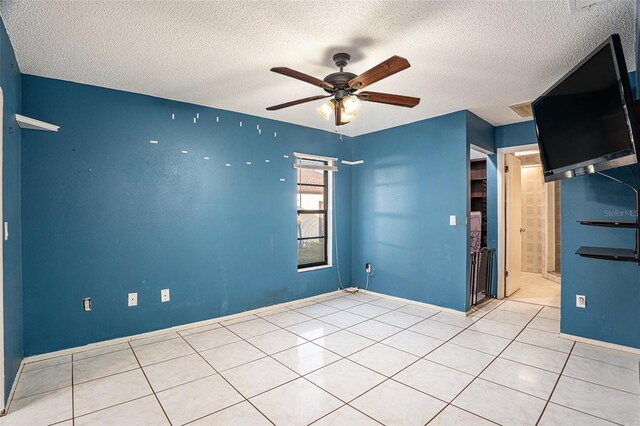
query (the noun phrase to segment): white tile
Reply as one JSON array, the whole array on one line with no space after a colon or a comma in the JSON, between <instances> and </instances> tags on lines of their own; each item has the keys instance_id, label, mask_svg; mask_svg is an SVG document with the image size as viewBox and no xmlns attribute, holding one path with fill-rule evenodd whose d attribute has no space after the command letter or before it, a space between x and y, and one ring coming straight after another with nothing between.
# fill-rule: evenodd
<instances>
[{"instance_id":1,"label":"white tile","mask_svg":"<svg viewBox=\"0 0 640 426\"><path fill-rule=\"evenodd\" d=\"M403 312L397 311L392 311L377 317L376 316L376 320L382 322L402 328L407 328L412 326L418 323L424 319L424 317L414 315Z\"/></svg>"},{"instance_id":2,"label":"white tile","mask_svg":"<svg viewBox=\"0 0 640 426\"><path fill-rule=\"evenodd\" d=\"M247 339L258 335L277 330L279 327L263 319L259 318L239 323L228 326L228 329L235 333L242 338Z\"/></svg>"},{"instance_id":3,"label":"white tile","mask_svg":"<svg viewBox=\"0 0 640 426\"><path fill-rule=\"evenodd\" d=\"M558 374L505 359L498 358L478 377L546 400L549 398L558 378Z\"/></svg>"},{"instance_id":4,"label":"white tile","mask_svg":"<svg viewBox=\"0 0 640 426\"><path fill-rule=\"evenodd\" d=\"M181 425L235 404L243 400L242 396L219 375L214 375L179 386L157 393L157 396L172 424L177 424Z\"/></svg>"},{"instance_id":5,"label":"white tile","mask_svg":"<svg viewBox=\"0 0 640 426\"><path fill-rule=\"evenodd\" d=\"M199 353L218 371L223 371L267 356L252 345L242 340L236 342L221 346L208 350Z\"/></svg>"},{"instance_id":6,"label":"white tile","mask_svg":"<svg viewBox=\"0 0 640 426\"><path fill-rule=\"evenodd\" d=\"M337 309L342 310L348 309L358 305L366 302L359 300L354 300L343 297L338 298L330 299L331 300L322 301L322 303L329 306Z\"/></svg>"},{"instance_id":7,"label":"white tile","mask_svg":"<svg viewBox=\"0 0 640 426\"><path fill-rule=\"evenodd\" d=\"M180 337L177 332L168 332L166 333L161 333L157 334L147 337L138 337L134 338L129 342L132 347L136 347L168 340L174 339Z\"/></svg>"},{"instance_id":8,"label":"white tile","mask_svg":"<svg viewBox=\"0 0 640 426\"><path fill-rule=\"evenodd\" d=\"M511 425L535 425L545 406L546 401L496 384L480 379L476 379L451 403L454 405L500 424Z\"/></svg>"},{"instance_id":9,"label":"white tile","mask_svg":"<svg viewBox=\"0 0 640 426\"><path fill-rule=\"evenodd\" d=\"M369 318L376 317L386 313L390 312L390 310L386 308L374 305L368 303L366 304L362 304L351 308L347 310L347 312L363 316Z\"/></svg>"},{"instance_id":10,"label":"white tile","mask_svg":"<svg viewBox=\"0 0 640 426\"><path fill-rule=\"evenodd\" d=\"M427 360L422 359L407 368L396 375L393 379L403 383L437 398L449 402L459 394L474 378L474 376L461 372Z\"/></svg>"},{"instance_id":11,"label":"white tile","mask_svg":"<svg viewBox=\"0 0 640 426\"><path fill-rule=\"evenodd\" d=\"M194 354L178 358L144 367L144 371L154 391L157 392L211 375L216 374L212 367L197 354Z\"/></svg>"},{"instance_id":12,"label":"white tile","mask_svg":"<svg viewBox=\"0 0 640 426\"><path fill-rule=\"evenodd\" d=\"M380 344L376 344L354 354L348 358L353 361L389 377L397 373L419 359L418 357L391 347Z\"/></svg>"},{"instance_id":13,"label":"white tile","mask_svg":"<svg viewBox=\"0 0 640 426\"><path fill-rule=\"evenodd\" d=\"M23 368L21 372L27 372L43 368L57 366L62 364L71 363L71 355L63 355L65 356L60 356L33 362L26 363Z\"/></svg>"},{"instance_id":14,"label":"white tile","mask_svg":"<svg viewBox=\"0 0 640 426\"><path fill-rule=\"evenodd\" d=\"M340 356L321 347L313 343L309 342L278 353L273 355L274 358L299 374L304 375L327 365L340 359Z\"/></svg>"},{"instance_id":15,"label":"white tile","mask_svg":"<svg viewBox=\"0 0 640 426\"><path fill-rule=\"evenodd\" d=\"M315 426L376 426L380 424L379 423L348 405L346 405L322 418L313 424Z\"/></svg>"},{"instance_id":16,"label":"white tile","mask_svg":"<svg viewBox=\"0 0 640 426\"><path fill-rule=\"evenodd\" d=\"M431 337L443 340L448 340L463 330L463 328L451 325L446 323L436 321L429 319L427 319L408 329L411 331L426 335Z\"/></svg>"},{"instance_id":17,"label":"white tile","mask_svg":"<svg viewBox=\"0 0 640 426\"><path fill-rule=\"evenodd\" d=\"M179 334L184 337L185 336L189 336L189 335L220 328L223 326L219 323L213 323L211 324L205 325L197 327L194 327L183 330L180 331Z\"/></svg>"},{"instance_id":18,"label":"white tile","mask_svg":"<svg viewBox=\"0 0 640 426\"><path fill-rule=\"evenodd\" d=\"M495 309L487 314L484 318L519 326L526 326L529 321L534 317L534 313L526 314L520 313L502 309Z\"/></svg>"},{"instance_id":19,"label":"white tile","mask_svg":"<svg viewBox=\"0 0 640 426\"><path fill-rule=\"evenodd\" d=\"M240 338L230 331L225 328L216 328L216 329L198 333L196 333L186 336L185 339L195 350L199 352L236 342L240 340Z\"/></svg>"},{"instance_id":20,"label":"white tile","mask_svg":"<svg viewBox=\"0 0 640 426\"><path fill-rule=\"evenodd\" d=\"M444 343L444 341L424 335L407 330L401 332L381 341L381 343L404 351L420 357L425 355Z\"/></svg>"},{"instance_id":21,"label":"white tile","mask_svg":"<svg viewBox=\"0 0 640 426\"><path fill-rule=\"evenodd\" d=\"M379 298L368 303L378 306L384 307L390 309L397 309L405 306L409 304L408 303L403 301L384 298Z\"/></svg>"},{"instance_id":22,"label":"white tile","mask_svg":"<svg viewBox=\"0 0 640 426\"><path fill-rule=\"evenodd\" d=\"M141 365L144 366L191 354L195 351L181 338L162 341L142 346L138 346L133 348L136 356Z\"/></svg>"},{"instance_id":23,"label":"white tile","mask_svg":"<svg viewBox=\"0 0 640 426\"><path fill-rule=\"evenodd\" d=\"M515 341L500 355L500 357L557 373L561 372L567 358L568 354Z\"/></svg>"},{"instance_id":24,"label":"white tile","mask_svg":"<svg viewBox=\"0 0 640 426\"><path fill-rule=\"evenodd\" d=\"M542 306L533 304L514 301L509 300L499 305L496 309L501 310L505 310L522 314L527 315L535 316L542 308Z\"/></svg>"},{"instance_id":25,"label":"white tile","mask_svg":"<svg viewBox=\"0 0 640 426\"><path fill-rule=\"evenodd\" d=\"M394 425L424 425L429 421L441 410L445 407L445 403L418 391L389 379L349 404L383 424Z\"/></svg>"},{"instance_id":26,"label":"white tile","mask_svg":"<svg viewBox=\"0 0 640 426\"><path fill-rule=\"evenodd\" d=\"M128 350L131 348L129 343L119 343L121 344L112 345L90 350L79 352L73 354L73 361L78 361L90 357L109 353L124 350Z\"/></svg>"},{"instance_id":27,"label":"white tile","mask_svg":"<svg viewBox=\"0 0 640 426\"><path fill-rule=\"evenodd\" d=\"M596 360L610 364L615 365L629 369L637 372L640 364L640 355L628 352L616 350L599 346L578 342L576 342L575 347L572 353L572 356L581 356L587 358Z\"/></svg>"},{"instance_id":28,"label":"white tile","mask_svg":"<svg viewBox=\"0 0 640 426\"><path fill-rule=\"evenodd\" d=\"M426 356L427 359L472 375L478 375L490 362L494 360L495 356L460 346L447 342Z\"/></svg>"},{"instance_id":29,"label":"white tile","mask_svg":"<svg viewBox=\"0 0 640 426\"><path fill-rule=\"evenodd\" d=\"M640 396L564 376L561 376L551 398L551 402L618 423L623 424L637 424L640 417Z\"/></svg>"},{"instance_id":30,"label":"white tile","mask_svg":"<svg viewBox=\"0 0 640 426\"><path fill-rule=\"evenodd\" d=\"M280 385L296 378L298 375L273 359L269 358L263 358L225 371L221 373L241 394L247 398L251 397Z\"/></svg>"},{"instance_id":31,"label":"white tile","mask_svg":"<svg viewBox=\"0 0 640 426\"><path fill-rule=\"evenodd\" d=\"M385 377L377 373L346 359L341 360L314 372L306 376L307 379L344 401L348 402L364 393L373 387L384 381Z\"/></svg>"},{"instance_id":32,"label":"white tile","mask_svg":"<svg viewBox=\"0 0 640 426\"><path fill-rule=\"evenodd\" d=\"M529 324L526 328L531 328L549 332L554 333L560 333L560 321L558 320L551 319L540 317L535 317Z\"/></svg>"},{"instance_id":33,"label":"white tile","mask_svg":"<svg viewBox=\"0 0 640 426\"><path fill-rule=\"evenodd\" d=\"M263 320L264 319L279 326L284 328L293 325L310 320L312 318L303 314L290 310L286 311L267 316L263 316Z\"/></svg>"},{"instance_id":34,"label":"white tile","mask_svg":"<svg viewBox=\"0 0 640 426\"><path fill-rule=\"evenodd\" d=\"M267 354L273 354L307 342L308 341L299 336L286 330L278 329L278 330L256 336L246 340L250 343Z\"/></svg>"},{"instance_id":35,"label":"white tile","mask_svg":"<svg viewBox=\"0 0 640 426\"><path fill-rule=\"evenodd\" d=\"M302 314L315 318L321 317L330 314L338 312L339 310L324 304L318 303L314 304L301 307L296 309L296 311Z\"/></svg>"},{"instance_id":36,"label":"white tile","mask_svg":"<svg viewBox=\"0 0 640 426\"><path fill-rule=\"evenodd\" d=\"M463 314L457 314L449 312L440 312L435 315L429 318L431 320L451 325L462 328L465 328L469 326L480 319L480 317L472 316L466 316Z\"/></svg>"},{"instance_id":37,"label":"white tile","mask_svg":"<svg viewBox=\"0 0 640 426\"><path fill-rule=\"evenodd\" d=\"M136 425L145 426L170 425L162 409L155 396L151 395L119 405L76 418L75 423L76 426L102 426L125 425L131 426Z\"/></svg>"},{"instance_id":38,"label":"white tile","mask_svg":"<svg viewBox=\"0 0 640 426\"><path fill-rule=\"evenodd\" d=\"M65 388L38 394L20 399L15 399L11 402L8 415L4 417L0 417L0 424L5 426L46 425L66 420L72 418L72 389L70 386Z\"/></svg>"},{"instance_id":39,"label":"white tile","mask_svg":"<svg viewBox=\"0 0 640 426\"><path fill-rule=\"evenodd\" d=\"M429 424L429 426L459 426L463 425L468 426L487 426L494 425L494 423L451 405L449 405L434 419Z\"/></svg>"},{"instance_id":40,"label":"white tile","mask_svg":"<svg viewBox=\"0 0 640 426\"><path fill-rule=\"evenodd\" d=\"M385 323L374 320L369 320L356 325L347 329L349 331L373 340L379 341L399 332L403 330L402 329Z\"/></svg>"},{"instance_id":41,"label":"white tile","mask_svg":"<svg viewBox=\"0 0 640 426\"><path fill-rule=\"evenodd\" d=\"M545 331L529 328L525 328L522 332L515 340L533 345L539 346L558 351L568 353L570 352L574 342L569 340L560 338L557 333L550 333Z\"/></svg>"},{"instance_id":42,"label":"white tile","mask_svg":"<svg viewBox=\"0 0 640 426\"><path fill-rule=\"evenodd\" d=\"M508 339L514 339L522 330L524 326L519 326L489 319L483 318L471 325L468 329Z\"/></svg>"},{"instance_id":43,"label":"white tile","mask_svg":"<svg viewBox=\"0 0 640 426\"><path fill-rule=\"evenodd\" d=\"M313 340L318 338L329 334L334 333L340 330L339 328L328 324L318 320L313 320L291 326L286 329L308 340Z\"/></svg>"},{"instance_id":44,"label":"white tile","mask_svg":"<svg viewBox=\"0 0 640 426\"><path fill-rule=\"evenodd\" d=\"M560 309L555 307L547 306L545 306L536 316L555 320L560 320Z\"/></svg>"},{"instance_id":45,"label":"white tile","mask_svg":"<svg viewBox=\"0 0 640 426\"><path fill-rule=\"evenodd\" d=\"M375 343L375 341L366 338L344 330L314 340L315 343L329 350L342 356L348 356Z\"/></svg>"},{"instance_id":46,"label":"white tile","mask_svg":"<svg viewBox=\"0 0 640 426\"><path fill-rule=\"evenodd\" d=\"M251 402L268 418L276 425L295 425L308 424L324 416L342 405L341 401L304 379L300 378L252 398Z\"/></svg>"},{"instance_id":47,"label":"white tile","mask_svg":"<svg viewBox=\"0 0 640 426\"><path fill-rule=\"evenodd\" d=\"M248 402L245 401L207 416L188 424L191 426L224 426L238 424L236 425L249 426L270 426L271 424L261 413Z\"/></svg>"},{"instance_id":48,"label":"white tile","mask_svg":"<svg viewBox=\"0 0 640 426\"><path fill-rule=\"evenodd\" d=\"M320 318L321 321L329 324L339 328L347 328L357 324L368 320L368 318L358 315L343 311L339 312L327 315Z\"/></svg>"},{"instance_id":49,"label":"white tile","mask_svg":"<svg viewBox=\"0 0 640 426\"><path fill-rule=\"evenodd\" d=\"M409 304L398 309L399 313L400 312L406 313L424 318L428 318L433 316L442 311L421 306Z\"/></svg>"},{"instance_id":50,"label":"white tile","mask_svg":"<svg viewBox=\"0 0 640 426\"><path fill-rule=\"evenodd\" d=\"M33 370L21 373L13 398L17 399L32 395L39 393L51 391L63 388L71 385L72 375L72 368L71 363L66 363Z\"/></svg>"},{"instance_id":51,"label":"white tile","mask_svg":"<svg viewBox=\"0 0 640 426\"><path fill-rule=\"evenodd\" d=\"M640 387L639 374L625 368L578 356L570 356L568 361L563 371L563 375L624 391L637 394L640 394Z\"/></svg>"},{"instance_id":52,"label":"white tile","mask_svg":"<svg viewBox=\"0 0 640 426\"><path fill-rule=\"evenodd\" d=\"M576 425L585 426L602 426L613 425L615 424L571 409L551 403L549 403L544 412L538 425L541 426Z\"/></svg>"},{"instance_id":53,"label":"white tile","mask_svg":"<svg viewBox=\"0 0 640 426\"><path fill-rule=\"evenodd\" d=\"M140 369L138 369L86 382L74 386L74 410L76 416L80 416L86 414L151 394L152 391L144 375Z\"/></svg>"},{"instance_id":54,"label":"white tile","mask_svg":"<svg viewBox=\"0 0 640 426\"><path fill-rule=\"evenodd\" d=\"M511 340L471 330L466 330L451 339L451 342L472 349L494 355L498 355L511 341Z\"/></svg>"},{"instance_id":55,"label":"white tile","mask_svg":"<svg viewBox=\"0 0 640 426\"><path fill-rule=\"evenodd\" d=\"M114 374L139 368L138 362L131 349L121 351L113 352L107 354L90 357L78 361L74 361L73 366L73 380L75 384Z\"/></svg>"}]
</instances>

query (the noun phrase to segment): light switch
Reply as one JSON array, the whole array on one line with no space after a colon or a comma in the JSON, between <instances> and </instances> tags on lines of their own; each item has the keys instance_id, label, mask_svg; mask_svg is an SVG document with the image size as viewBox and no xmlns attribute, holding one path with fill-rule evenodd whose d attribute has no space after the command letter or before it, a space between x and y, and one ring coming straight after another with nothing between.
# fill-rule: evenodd
<instances>
[{"instance_id":1,"label":"light switch","mask_svg":"<svg viewBox=\"0 0 640 426\"><path fill-rule=\"evenodd\" d=\"M450 226L456 226L456 215L450 215Z\"/></svg>"}]
</instances>

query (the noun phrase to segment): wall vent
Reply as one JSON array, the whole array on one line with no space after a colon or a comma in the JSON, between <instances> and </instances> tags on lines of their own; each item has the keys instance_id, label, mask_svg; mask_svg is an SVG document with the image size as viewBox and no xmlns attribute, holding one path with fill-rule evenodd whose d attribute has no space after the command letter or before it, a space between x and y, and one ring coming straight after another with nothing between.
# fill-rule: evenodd
<instances>
[{"instance_id":1,"label":"wall vent","mask_svg":"<svg viewBox=\"0 0 640 426\"><path fill-rule=\"evenodd\" d=\"M513 104L515 105L510 105L510 108L520 116L520 117L525 118L530 118L533 116L531 102L522 102L524 103Z\"/></svg>"}]
</instances>

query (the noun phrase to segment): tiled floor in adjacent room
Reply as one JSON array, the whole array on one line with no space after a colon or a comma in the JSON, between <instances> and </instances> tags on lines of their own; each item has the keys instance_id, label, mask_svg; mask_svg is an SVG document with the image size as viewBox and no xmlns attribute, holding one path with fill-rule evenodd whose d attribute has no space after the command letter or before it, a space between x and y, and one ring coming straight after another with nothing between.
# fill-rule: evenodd
<instances>
[{"instance_id":1,"label":"tiled floor in adjacent room","mask_svg":"<svg viewBox=\"0 0 640 426\"><path fill-rule=\"evenodd\" d=\"M258 425L263 424L378 425L481 425L493 422L506 425L533 425L640 424L640 391L638 366L640 355L559 339L559 309L512 301L492 301L469 318L369 294L333 294L324 298L223 322L28 364L24 368L8 415L0 420L0 425L159 425Z\"/></svg>"},{"instance_id":2,"label":"tiled floor in adjacent room","mask_svg":"<svg viewBox=\"0 0 640 426\"><path fill-rule=\"evenodd\" d=\"M540 273L534 273L522 272L522 284L520 288L508 298L511 300L516 300L522 302L537 304L555 307L560 307L560 288L561 284L544 278Z\"/></svg>"}]
</instances>

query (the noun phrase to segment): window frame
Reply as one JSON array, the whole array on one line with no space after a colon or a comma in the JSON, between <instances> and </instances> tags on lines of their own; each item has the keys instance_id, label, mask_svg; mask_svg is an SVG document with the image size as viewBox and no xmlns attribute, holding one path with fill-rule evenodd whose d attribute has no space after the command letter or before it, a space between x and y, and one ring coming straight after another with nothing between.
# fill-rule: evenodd
<instances>
[{"instance_id":1,"label":"window frame","mask_svg":"<svg viewBox=\"0 0 640 426\"><path fill-rule=\"evenodd\" d=\"M321 236L307 237L301 237L299 227L296 231L297 243L296 250L297 270L300 272L331 267L332 265L331 235L332 227L332 198L330 192L332 191L333 180L329 170L323 170L323 184L309 184L301 182L302 168L297 169L296 188L296 217L306 214L319 214L324 215L324 228ZM323 240L324 257L323 261L299 264L298 253L299 243L304 240ZM324 188L324 195L323 199L324 209L304 209L298 208L298 199L301 193L300 191L303 186ZM296 153L296 160L317 162L324 166L332 166L332 159L312 155L298 154Z\"/></svg>"}]
</instances>

